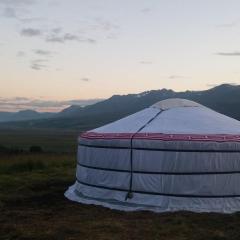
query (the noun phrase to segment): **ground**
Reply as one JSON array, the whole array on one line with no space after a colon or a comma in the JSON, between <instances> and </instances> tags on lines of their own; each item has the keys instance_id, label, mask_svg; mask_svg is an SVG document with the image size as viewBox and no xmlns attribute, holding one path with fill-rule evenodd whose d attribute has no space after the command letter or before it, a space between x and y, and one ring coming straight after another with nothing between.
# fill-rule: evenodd
<instances>
[{"instance_id":1,"label":"ground","mask_svg":"<svg viewBox=\"0 0 240 240\"><path fill-rule=\"evenodd\" d=\"M75 181L75 151L73 147L71 152L67 152L63 151L38 153L27 153L29 152L2 154L0 156L0 239L45 240L63 240L67 239L76 240L82 239L87 240L116 240L141 239L152 240L156 239L183 240L189 239L194 240L207 240L240 239L240 214L217 214L182 212L158 214L149 212L124 212L111 210L98 206L78 204L67 200L64 196L64 191ZM62 140L55 139L60 148L65 149L60 145L70 146L74 140L75 136L69 137L66 145L63 140L66 132L58 135ZM42 134L41 140L36 140L35 144L43 143L50 146L56 146L56 143L52 143L53 136L49 135L45 135L45 141ZM26 135L21 142L28 149L28 138ZM15 146L18 141L19 136L14 137L12 132L12 140ZM2 138L0 141L4 142Z\"/></svg>"}]
</instances>

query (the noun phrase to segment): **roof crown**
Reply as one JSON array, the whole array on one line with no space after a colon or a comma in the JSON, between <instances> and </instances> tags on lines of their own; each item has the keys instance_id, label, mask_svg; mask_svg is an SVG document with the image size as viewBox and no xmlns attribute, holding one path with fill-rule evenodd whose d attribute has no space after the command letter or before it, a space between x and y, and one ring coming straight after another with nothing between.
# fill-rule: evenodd
<instances>
[{"instance_id":1,"label":"roof crown","mask_svg":"<svg viewBox=\"0 0 240 240\"><path fill-rule=\"evenodd\" d=\"M175 98L171 98L173 99L168 99L160 101L156 103L151 106L153 108L157 108L163 110L165 110L173 108L186 107L202 107L202 105L193 101L192 101L185 99Z\"/></svg>"}]
</instances>

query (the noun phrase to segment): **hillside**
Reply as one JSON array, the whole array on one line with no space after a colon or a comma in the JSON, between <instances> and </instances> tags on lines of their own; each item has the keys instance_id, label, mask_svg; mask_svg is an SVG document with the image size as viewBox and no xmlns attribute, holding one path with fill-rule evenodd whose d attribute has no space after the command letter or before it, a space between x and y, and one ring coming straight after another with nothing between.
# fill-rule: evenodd
<instances>
[{"instance_id":1,"label":"hillside","mask_svg":"<svg viewBox=\"0 0 240 240\"><path fill-rule=\"evenodd\" d=\"M115 120L143 109L155 103L155 102L169 98L184 98L198 102L219 112L240 120L240 86L236 86L225 84L203 91L194 91L176 92L172 90L163 89L159 90L154 90L138 94L120 95L115 95L108 99L83 108L79 107L71 107L59 113L54 117L50 119L33 120L29 121L1 123L0 127L11 128L20 127L29 128L72 128L82 130L90 129Z\"/></svg>"},{"instance_id":2,"label":"hillside","mask_svg":"<svg viewBox=\"0 0 240 240\"><path fill-rule=\"evenodd\" d=\"M56 113L43 112L41 113L36 111L30 110L21 110L23 111L13 112L0 112L0 122L17 121L31 120L38 119L50 118L54 116L55 114Z\"/></svg>"}]
</instances>

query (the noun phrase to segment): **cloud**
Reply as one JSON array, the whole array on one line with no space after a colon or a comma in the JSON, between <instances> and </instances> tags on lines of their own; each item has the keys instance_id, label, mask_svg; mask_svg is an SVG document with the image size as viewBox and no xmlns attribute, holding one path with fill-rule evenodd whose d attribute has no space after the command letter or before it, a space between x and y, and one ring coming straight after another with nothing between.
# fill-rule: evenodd
<instances>
[{"instance_id":1,"label":"cloud","mask_svg":"<svg viewBox=\"0 0 240 240\"><path fill-rule=\"evenodd\" d=\"M99 18L95 18L95 22L94 24L89 26L89 30L94 30L111 31L118 30L120 27L119 26L115 24L110 21L106 20L102 18L98 17Z\"/></svg>"},{"instance_id":2,"label":"cloud","mask_svg":"<svg viewBox=\"0 0 240 240\"><path fill-rule=\"evenodd\" d=\"M58 0L52 0L54 1L50 1L49 0L48 5L51 6L55 7L61 5L60 1Z\"/></svg>"},{"instance_id":3,"label":"cloud","mask_svg":"<svg viewBox=\"0 0 240 240\"><path fill-rule=\"evenodd\" d=\"M115 39L117 38L119 34L120 26L111 21L105 19L100 17L94 19L94 22L89 22L89 24L88 24L81 29L80 28L80 32L84 32L88 34L88 38L93 38L89 36L95 36L94 39L97 35L101 40L102 38L107 39Z\"/></svg>"},{"instance_id":4,"label":"cloud","mask_svg":"<svg viewBox=\"0 0 240 240\"><path fill-rule=\"evenodd\" d=\"M57 28L53 28L52 31L53 33L57 34L61 32L62 30L63 29L59 27Z\"/></svg>"},{"instance_id":5,"label":"cloud","mask_svg":"<svg viewBox=\"0 0 240 240\"><path fill-rule=\"evenodd\" d=\"M30 67L32 68L30 69L37 70L42 70L48 66L43 63L47 61L46 59L37 59L35 60L32 61Z\"/></svg>"},{"instance_id":6,"label":"cloud","mask_svg":"<svg viewBox=\"0 0 240 240\"><path fill-rule=\"evenodd\" d=\"M171 75L167 78L172 79L177 79L182 78L186 78L186 76L176 75Z\"/></svg>"},{"instance_id":7,"label":"cloud","mask_svg":"<svg viewBox=\"0 0 240 240\"><path fill-rule=\"evenodd\" d=\"M71 41L84 42L93 44L97 42L96 41L95 39L82 37L75 34L68 33L62 34L60 35L57 31L57 33L52 32L50 36L47 36L46 41L47 42L64 43L68 41Z\"/></svg>"},{"instance_id":8,"label":"cloud","mask_svg":"<svg viewBox=\"0 0 240 240\"><path fill-rule=\"evenodd\" d=\"M73 34L67 33L63 36L64 41L79 41L80 40L78 36Z\"/></svg>"},{"instance_id":9,"label":"cloud","mask_svg":"<svg viewBox=\"0 0 240 240\"><path fill-rule=\"evenodd\" d=\"M151 9L149 8L145 8L141 9L141 12L146 14L147 13L151 12Z\"/></svg>"},{"instance_id":10,"label":"cloud","mask_svg":"<svg viewBox=\"0 0 240 240\"><path fill-rule=\"evenodd\" d=\"M52 52L51 51L39 49L36 49L32 51L34 52L34 53L40 57L43 57L41 58L32 60L30 63L30 68L34 70L38 70L36 71L42 70L48 67L46 64L47 61L48 63L48 58L46 58L52 54Z\"/></svg>"},{"instance_id":11,"label":"cloud","mask_svg":"<svg viewBox=\"0 0 240 240\"><path fill-rule=\"evenodd\" d=\"M23 6L30 5L36 2L34 1L36 0L0 0L0 4L4 5L19 6Z\"/></svg>"},{"instance_id":12,"label":"cloud","mask_svg":"<svg viewBox=\"0 0 240 240\"><path fill-rule=\"evenodd\" d=\"M4 9L3 16L7 18L17 18L16 14L15 9L11 7L8 7Z\"/></svg>"},{"instance_id":13,"label":"cloud","mask_svg":"<svg viewBox=\"0 0 240 240\"><path fill-rule=\"evenodd\" d=\"M147 64L145 65L152 64L152 62L150 61L141 61L138 63L143 64Z\"/></svg>"},{"instance_id":14,"label":"cloud","mask_svg":"<svg viewBox=\"0 0 240 240\"><path fill-rule=\"evenodd\" d=\"M25 52L23 51L18 51L17 53L17 57L24 57L25 56Z\"/></svg>"},{"instance_id":15,"label":"cloud","mask_svg":"<svg viewBox=\"0 0 240 240\"><path fill-rule=\"evenodd\" d=\"M45 56L51 55L53 53L51 51L45 50L37 49L33 51L35 52L34 53L38 55Z\"/></svg>"},{"instance_id":16,"label":"cloud","mask_svg":"<svg viewBox=\"0 0 240 240\"><path fill-rule=\"evenodd\" d=\"M37 63L32 63L31 66L32 69L35 70L41 70L47 67L46 66L46 65L41 64Z\"/></svg>"},{"instance_id":17,"label":"cloud","mask_svg":"<svg viewBox=\"0 0 240 240\"><path fill-rule=\"evenodd\" d=\"M240 21L240 19L237 19L233 21L228 23L216 25L216 27L225 28L230 28L234 27L238 25Z\"/></svg>"},{"instance_id":18,"label":"cloud","mask_svg":"<svg viewBox=\"0 0 240 240\"><path fill-rule=\"evenodd\" d=\"M80 81L89 82L90 80L90 79L86 77L84 77L80 79L82 80Z\"/></svg>"},{"instance_id":19,"label":"cloud","mask_svg":"<svg viewBox=\"0 0 240 240\"><path fill-rule=\"evenodd\" d=\"M114 24L111 22L101 18L96 18L89 22L84 22L84 23L79 31L75 32L67 32L61 27L59 27L51 29L45 37L45 41L48 42L57 43L76 42L93 44L97 43L96 37L101 35L104 34L104 37L109 39L110 38L115 38L114 30L115 31L120 28L119 27L118 25Z\"/></svg>"},{"instance_id":20,"label":"cloud","mask_svg":"<svg viewBox=\"0 0 240 240\"><path fill-rule=\"evenodd\" d=\"M28 98L22 97L16 97L12 99L15 99L13 100L20 101L28 101Z\"/></svg>"},{"instance_id":21,"label":"cloud","mask_svg":"<svg viewBox=\"0 0 240 240\"><path fill-rule=\"evenodd\" d=\"M64 35L59 35L60 31L60 29L53 29L52 34L46 38L46 41L49 42L63 43L67 41L80 41L80 39L77 35L68 33L62 34Z\"/></svg>"},{"instance_id":22,"label":"cloud","mask_svg":"<svg viewBox=\"0 0 240 240\"><path fill-rule=\"evenodd\" d=\"M40 36L42 34L41 30L33 28L25 28L21 30L21 35L28 37Z\"/></svg>"},{"instance_id":23,"label":"cloud","mask_svg":"<svg viewBox=\"0 0 240 240\"><path fill-rule=\"evenodd\" d=\"M23 14L29 11L26 9L33 4L35 3L35 0L0 0L0 8L2 5L4 9L5 8L3 11L3 16L7 18L11 18L16 19L20 21L22 21L22 19L18 17L19 14Z\"/></svg>"},{"instance_id":24,"label":"cloud","mask_svg":"<svg viewBox=\"0 0 240 240\"><path fill-rule=\"evenodd\" d=\"M97 41L96 40L91 38L86 38L88 39L82 39L82 42L87 42L93 44L97 43Z\"/></svg>"},{"instance_id":25,"label":"cloud","mask_svg":"<svg viewBox=\"0 0 240 240\"><path fill-rule=\"evenodd\" d=\"M62 37L54 36L49 36L46 38L46 42L51 42L60 43L64 43L64 39Z\"/></svg>"},{"instance_id":26,"label":"cloud","mask_svg":"<svg viewBox=\"0 0 240 240\"><path fill-rule=\"evenodd\" d=\"M19 18L17 19L23 23L30 23L39 21L43 20L43 18L31 17L27 18Z\"/></svg>"},{"instance_id":27,"label":"cloud","mask_svg":"<svg viewBox=\"0 0 240 240\"><path fill-rule=\"evenodd\" d=\"M7 18L11 18L17 20L22 23L28 23L28 24L30 23L44 20L43 18L35 17L19 17L19 15L25 14L27 10L28 9L20 8L14 7L16 8L10 7L6 7L3 12L3 17Z\"/></svg>"},{"instance_id":28,"label":"cloud","mask_svg":"<svg viewBox=\"0 0 240 240\"><path fill-rule=\"evenodd\" d=\"M84 107L85 106L96 103L103 100L104 99L78 99L62 101L49 100L39 99L34 99L22 97L6 98L1 98L0 96L0 111L16 111L28 109L31 109L39 111L59 111L70 106L71 105L76 105Z\"/></svg>"},{"instance_id":29,"label":"cloud","mask_svg":"<svg viewBox=\"0 0 240 240\"><path fill-rule=\"evenodd\" d=\"M33 37L42 36L46 42L57 43L77 42L82 43L96 44L97 42L96 38L101 37L101 34L106 39L111 39L116 38L115 30L119 29L120 27L110 22L100 18L96 18L90 22L83 24L83 28L75 32L69 32L65 31L61 26L56 27L49 30L41 30L43 29L28 27L30 28L23 28L20 32L21 35L27 37ZM34 21L44 20L40 18L19 18L17 19L23 23L30 23ZM7 13L13 17L14 12L10 13L11 12Z\"/></svg>"},{"instance_id":30,"label":"cloud","mask_svg":"<svg viewBox=\"0 0 240 240\"><path fill-rule=\"evenodd\" d=\"M235 51L233 52L220 52L216 53L217 55L224 56L240 56L240 51Z\"/></svg>"}]
</instances>

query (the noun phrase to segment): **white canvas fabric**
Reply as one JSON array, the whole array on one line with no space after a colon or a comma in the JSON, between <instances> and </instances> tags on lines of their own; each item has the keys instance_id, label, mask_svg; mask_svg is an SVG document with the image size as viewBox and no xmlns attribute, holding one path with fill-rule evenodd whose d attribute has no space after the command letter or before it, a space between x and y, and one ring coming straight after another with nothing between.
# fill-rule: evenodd
<instances>
[{"instance_id":1,"label":"white canvas fabric","mask_svg":"<svg viewBox=\"0 0 240 240\"><path fill-rule=\"evenodd\" d=\"M157 212L185 210L200 212L221 212L228 213L240 210L240 122L218 113L199 104L187 100L172 99L163 101L132 115L107 125L82 134L79 140L76 176L77 180L75 184L66 191L65 196L71 200L88 204L95 204L126 211L139 210L149 210Z\"/></svg>"},{"instance_id":2,"label":"white canvas fabric","mask_svg":"<svg viewBox=\"0 0 240 240\"><path fill-rule=\"evenodd\" d=\"M185 134L240 134L240 122L236 120L216 112L208 108L201 106L197 107L175 107L164 111L154 107L151 107L117 121L91 131L101 133L135 133L141 127L146 124L146 122L156 115L160 111L162 112L154 120L143 129L139 132L154 133Z\"/></svg>"},{"instance_id":3,"label":"white canvas fabric","mask_svg":"<svg viewBox=\"0 0 240 240\"><path fill-rule=\"evenodd\" d=\"M175 99L168 99L158 102L151 106L154 108L157 108L162 110L173 109L171 108L188 107L197 107L201 106L201 105L195 102L189 100L183 99L179 99L173 98Z\"/></svg>"}]
</instances>

